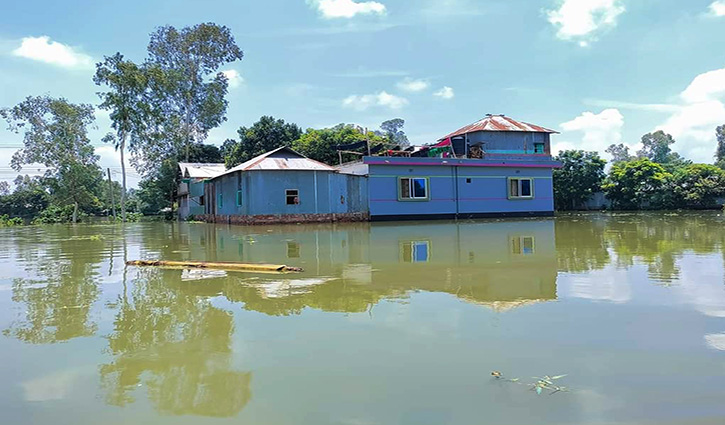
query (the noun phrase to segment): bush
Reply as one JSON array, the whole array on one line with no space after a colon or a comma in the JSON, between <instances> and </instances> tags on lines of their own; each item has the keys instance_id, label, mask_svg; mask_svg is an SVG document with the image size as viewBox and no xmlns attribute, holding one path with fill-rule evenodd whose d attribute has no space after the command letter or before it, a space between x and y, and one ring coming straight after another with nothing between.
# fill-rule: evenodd
<instances>
[{"instance_id":1,"label":"bush","mask_svg":"<svg viewBox=\"0 0 725 425\"><path fill-rule=\"evenodd\" d=\"M72 222L72 219L74 207L73 205L67 205L63 207L52 205L40 213L33 221L33 224L50 224L67 223ZM83 219L88 217L88 215L82 211L78 210L78 221L82 221Z\"/></svg>"},{"instance_id":2,"label":"bush","mask_svg":"<svg viewBox=\"0 0 725 425\"><path fill-rule=\"evenodd\" d=\"M10 218L9 216L5 214L6 215L0 215L0 227L4 227L19 226L24 224L23 220L21 218L17 217Z\"/></svg>"}]
</instances>

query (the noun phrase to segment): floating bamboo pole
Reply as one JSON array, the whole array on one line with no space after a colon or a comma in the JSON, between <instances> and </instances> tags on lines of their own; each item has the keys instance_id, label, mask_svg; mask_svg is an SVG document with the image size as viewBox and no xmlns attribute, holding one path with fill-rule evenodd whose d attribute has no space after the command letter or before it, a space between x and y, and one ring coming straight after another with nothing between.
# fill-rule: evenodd
<instances>
[{"instance_id":1,"label":"floating bamboo pole","mask_svg":"<svg viewBox=\"0 0 725 425\"><path fill-rule=\"evenodd\" d=\"M182 261L141 260L136 260L132 261L127 261L125 265L136 266L147 266L164 268L185 269L214 269L232 271L272 272L300 272L304 270L297 267L292 267L284 265L256 264L243 263L223 262Z\"/></svg>"}]
</instances>

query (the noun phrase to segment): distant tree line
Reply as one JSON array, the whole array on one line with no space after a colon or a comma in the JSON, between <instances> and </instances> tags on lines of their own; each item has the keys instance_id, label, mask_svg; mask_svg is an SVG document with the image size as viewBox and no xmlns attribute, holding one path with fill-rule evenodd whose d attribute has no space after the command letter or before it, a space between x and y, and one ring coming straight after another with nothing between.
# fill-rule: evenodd
<instances>
[{"instance_id":1,"label":"distant tree line","mask_svg":"<svg viewBox=\"0 0 725 425\"><path fill-rule=\"evenodd\" d=\"M676 142L672 136L661 131L645 134L641 139L642 149L632 155L625 144L610 145L606 150L612 157L610 170L605 174L606 161L599 157L599 153L580 150L562 151L555 159L562 161L562 168L553 170L555 205L558 210L571 210L583 208L596 192L603 192L611 203L611 208L625 210L650 209L703 209L719 207L725 195L725 125L716 128L717 143L714 164L696 164L673 151L671 146Z\"/></svg>"}]
</instances>

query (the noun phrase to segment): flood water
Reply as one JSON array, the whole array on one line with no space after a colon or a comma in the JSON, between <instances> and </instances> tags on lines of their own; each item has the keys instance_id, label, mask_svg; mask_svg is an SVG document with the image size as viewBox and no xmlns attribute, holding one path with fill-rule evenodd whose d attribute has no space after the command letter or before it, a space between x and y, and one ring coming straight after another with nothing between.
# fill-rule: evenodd
<instances>
[{"instance_id":1,"label":"flood water","mask_svg":"<svg viewBox=\"0 0 725 425\"><path fill-rule=\"evenodd\" d=\"M725 218L718 213L658 214L577 214L554 219L246 227L185 223L0 228L0 422L4 424L350 424L725 424ZM304 273L286 275L127 268L125 259L151 259L261 262L304 267ZM543 376L567 375L551 382L565 391L543 390L540 395L529 386ZM491 377L491 371L501 371L502 379Z\"/></svg>"}]
</instances>

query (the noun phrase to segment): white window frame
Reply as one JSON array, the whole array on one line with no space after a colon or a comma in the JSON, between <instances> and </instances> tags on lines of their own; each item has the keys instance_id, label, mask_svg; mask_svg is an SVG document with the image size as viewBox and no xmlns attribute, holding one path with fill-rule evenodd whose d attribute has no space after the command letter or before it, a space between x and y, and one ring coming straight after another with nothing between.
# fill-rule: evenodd
<instances>
[{"instance_id":1,"label":"white window frame","mask_svg":"<svg viewBox=\"0 0 725 425\"><path fill-rule=\"evenodd\" d=\"M407 202L412 201L430 201L430 183L428 177L408 176L403 177L399 177L397 181L398 189L398 200ZM414 187L413 182L416 180L421 180L425 182L425 197L416 197L414 192ZM403 180L409 180L407 197L404 195L402 185Z\"/></svg>"},{"instance_id":2,"label":"white window frame","mask_svg":"<svg viewBox=\"0 0 725 425\"><path fill-rule=\"evenodd\" d=\"M509 177L507 180L507 185L506 189L509 200L523 200L534 199L534 178L530 177ZM530 194L526 196L521 196L522 190L522 181L526 180L530 182ZM512 188L512 183L516 181L517 189L516 193L513 193Z\"/></svg>"}]
</instances>

